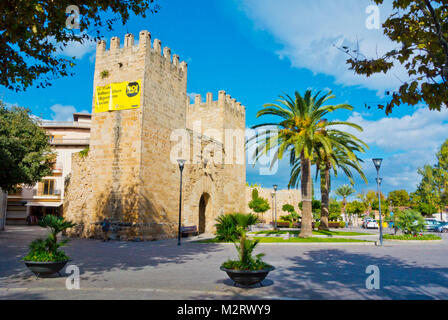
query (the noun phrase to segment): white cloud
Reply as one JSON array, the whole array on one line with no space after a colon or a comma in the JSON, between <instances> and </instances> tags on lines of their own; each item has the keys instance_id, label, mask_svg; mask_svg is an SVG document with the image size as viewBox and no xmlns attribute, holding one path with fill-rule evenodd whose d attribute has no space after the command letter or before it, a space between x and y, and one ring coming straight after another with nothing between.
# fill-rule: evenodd
<instances>
[{"instance_id":1,"label":"white cloud","mask_svg":"<svg viewBox=\"0 0 448 320\"><path fill-rule=\"evenodd\" d=\"M369 0L348 0L342 1L320 0L244 0L242 7L248 17L253 20L256 28L266 31L273 35L283 48L277 52L280 58L288 57L294 67L308 69L316 73L321 73L334 76L337 83L345 85L358 85L381 92L387 89L393 89L399 86L401 82L396 78L405 79L406 75L403 67L399 66L386 75L381 74L368 77L356 75L348 69L346 62L348 56L334 46L346 46L350 48L356 48L358 42L360 51L368 57L380 56L387 51L396 46L383 35L383 31L375 29L369 30L366 26L366 21L369 16L366 12L367 7L373 3ZM380 11L380 20L385 20L391 11L390 4L383 4Z\"/></svg>"},{"instance_id":2,"label":"white cloud","mask_svg":"<svg viewBox=\"0 0 448 320\"><path fill-rule=\"evenodd\" d=\"M413 114L400 117L389 117L376 120L368 120L358 113L354 113L347 121L356 123L365 129L362 133L356 133L357 136L367 143L370 147L380 154L385 153L385 158L381 170L381 174L384 179L384 187L387 189L406 189L409 191L414 191L421 177L417 174L417 169L426 164L434 164L436 160L435 154L442 144L448 137L448 109L444 109L440 112L434 111L430 111L426 108L419 108ZM364 167L366 175L369 177L370 187L372 187L376 173L370 159L365 159Z\"/></svg>"},{"instance_id":3,"label":"white cloud","mask_svg":"<svg viewBox=\"0 0 448 320\"><path fill-rule=\"evenodd\" d=\"M448 136L448 109L444 109L439 112L430 110L422 107L416 110L413 114L404 116L400 118L396 117L385 117L378 120L367 120L361 114L356 112L346 120L353 122L363 127L364 131L356 134L362 139L370 145L374 145L381 148L385 151L402 151L407 152L425 149L436 149Z\"/></svg>"},{"instance_id":4,"label":"white cloud","mask_svg":"<svg viewBox=\"0 0 448 320\"><path fill-rule=\"evenodd\" d=\"M96 43L93 41L85 41L84 43L74 42L69 42L66 47L61 50L59 50L59 54L69 57L76 57L77 59L81 59L86 55L92 52L96 49Z\"/></svg>"},{"instance_id":5,"label":"white cloud","mask_svg":"<svg viewBox=\"0 0 448 320\"><path fill-rule=\"evenodd\" d=\"M66 106L60 104L56 104L52 106L49 108L53 111L52 118L53 120L58 121L72 121L73 119L73 113L77 112L75 107L70 105Z\"/></svg>"}]
</instances>

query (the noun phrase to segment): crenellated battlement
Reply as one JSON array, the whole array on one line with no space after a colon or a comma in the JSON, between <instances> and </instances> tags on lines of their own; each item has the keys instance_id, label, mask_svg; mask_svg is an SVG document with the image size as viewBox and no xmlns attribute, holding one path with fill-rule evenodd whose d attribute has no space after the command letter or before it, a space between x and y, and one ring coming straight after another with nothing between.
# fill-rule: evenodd
<instances>
[{"instance_id":1,"label":"crenellated battlement","mask_svg":"<svg viewBox=\"0 0 448 320\"><path fill-rule=\"evenodd\" d=\"M226 110L231 111L237 113L241 115L245 115L245 106L244 106L234 98L233 98L228 94L224 91L219 91L218 95L218 99L214 101L213 98L213 93L209 92L206 94L206 98L204 103L202 96L199 94L195 95L194 102L192 105L188 99L188 104L192 110L193 113L195 109L200 108L210 107L214 108L221 107Z\"/></svg>"},{"instance_id":2,"label":"crenellated battlement","mask_svg":"<svg viewBox=\"0 0 448 320\"><path fill-rule=\"evenodd\" d=\"M143 29L139 34L138 44L135 44L134 34L125 34L123 46L121 46L119 37L113 37L110 39L109 50L107 50L105 40L98 40L96 54L97 58L102 58L110 56L114 56L122 54L126 54L130 51L136 53L149 51L150 53L166 59L173 66L187 72L187 63L184 61L180 62L179 55L175 54L172 55L170 47L162 47L162 42L158 39L154 39L151 47L151 33Z\"/></svg>"}]
</instances>

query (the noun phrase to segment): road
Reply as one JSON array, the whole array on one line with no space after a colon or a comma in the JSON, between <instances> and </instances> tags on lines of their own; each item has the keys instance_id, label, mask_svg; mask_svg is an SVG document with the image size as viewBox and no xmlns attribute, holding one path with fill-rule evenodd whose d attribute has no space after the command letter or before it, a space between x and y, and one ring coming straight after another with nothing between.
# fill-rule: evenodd
<instances>
[{"instance_id":1,"label":"road","mask_svg":"<svg viewBox=\"0 0 448 320\"><path fill-rule=\"evenodd\" d=\"M40 235L44 237L45 231L38 227L15 227L9 226L5 232L0 232L0 299L289 299L448 299L448 238L444 235L444 242L407 244L386 242L383 247L347 244L302 244L296 245L274 244L260 244L256 251L266 253L265 261L277 267L263 283L264 287L244 288L236 287L218 267L224 260L237 258L234 245L185 243L178 248L176 240L152 242L125 242L117 241L105 242L87 239L72 239L65 249L72 260L69 264L78 266L80 273L80 289L67 290L66 285L66 276L35 279L20 259L25 255L29 241ZM367 266L378 266L380 273L380 290L366 289Z\"/></svg>"}]
</instances>

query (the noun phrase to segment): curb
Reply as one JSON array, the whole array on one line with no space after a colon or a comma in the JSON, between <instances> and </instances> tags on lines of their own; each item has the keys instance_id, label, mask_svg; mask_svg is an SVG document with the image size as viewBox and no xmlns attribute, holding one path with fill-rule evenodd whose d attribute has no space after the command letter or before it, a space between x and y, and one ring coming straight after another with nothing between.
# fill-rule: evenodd
<instances>
[{"instance_id":1,"label":"curb","mask_svg":"<svg viewBox=\"0 0 448 320\"><path fill-rule=\"evenodd\" d=\"M441 240L395 240L383 239L384 242L399 243L413 244L414 243L418 244L425 243L443 243L443 239Z\"/></svg>"},{"instance_id":2,"label":"curb","mask_svg":"<svg viewBox=\"0 0 448 320\"><path fill-rule=\"evenodd\" d=\"M358 245L371 246L375 246L377 242L296 242L298 243L290 242L281 242L267 243L261 242L257 245L261 246L266 245L278 245L299 246L307 246L312 245L316 246L335 245ZM226 245L235 245L232 243L197 243L200 244L207 244Z\"/></svg>"}]
</instances>

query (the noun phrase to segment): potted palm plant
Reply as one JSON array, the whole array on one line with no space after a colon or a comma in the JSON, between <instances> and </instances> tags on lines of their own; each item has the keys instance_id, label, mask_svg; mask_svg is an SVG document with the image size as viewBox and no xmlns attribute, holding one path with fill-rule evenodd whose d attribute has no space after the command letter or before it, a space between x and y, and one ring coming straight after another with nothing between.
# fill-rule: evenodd
<instances>
[{"instance_id":1,"label":"potted palm plant","mask_svg":"<svg viewBox=\"0 0 448 320\"><path fill-rule=\"evenodd\" d=\"M223 263L220 268L222 271L226 272L230 279L239 284L245 286L251 286L260 283L265 279L269 272L274 271L274 267L262 261L263 254L259 254L254 257L252 256L252 252L258 244L260 240L253 240L247 239L245 231L240 229L241 236L239 240L235 245L239 256L239 260L229 260Z\"/></svg>"},{"instance_id":2,"label":"potted palm plant","mask_svg":"<svg viewBox=\"0 0 448 320\"><path fill-rule=\"evenodd\" d=\"M42 275L50 275L59 272L66 264L70 259L60 247L64 246L69 240L58 241L57 236L63 231L76 225L75 224L53 215L48 215L39 221L39 226L50 229L46 239L37 239L31 242L28 254L23 259L24 262L29 269L38 277Z\"/></svg>"}]
</instances>

